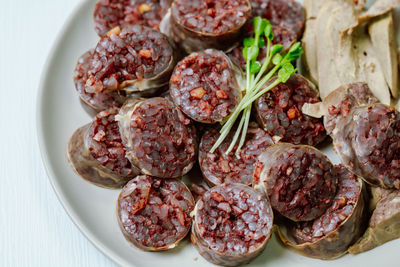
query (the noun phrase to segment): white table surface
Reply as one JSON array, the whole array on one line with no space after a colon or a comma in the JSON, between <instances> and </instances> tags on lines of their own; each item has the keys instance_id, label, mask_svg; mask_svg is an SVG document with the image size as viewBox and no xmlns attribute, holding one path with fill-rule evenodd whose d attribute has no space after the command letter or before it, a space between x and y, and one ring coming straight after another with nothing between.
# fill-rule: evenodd
<instances>
[{"instance_id":1,"label":"white table surface","mask_svg":"<svg viewBox=\"0 0 400 267\"><path fill-rule=\"evenodd\" d=\"M0 123L0 266L116 266L112 262L95 248L79 231L67 215L58 201L45 172L38 146L36 130L36 102L38 86L43 66L55 39L65 20L81 0L0 0L0 113L2 117Z\"/></svg>"}]
</instances>

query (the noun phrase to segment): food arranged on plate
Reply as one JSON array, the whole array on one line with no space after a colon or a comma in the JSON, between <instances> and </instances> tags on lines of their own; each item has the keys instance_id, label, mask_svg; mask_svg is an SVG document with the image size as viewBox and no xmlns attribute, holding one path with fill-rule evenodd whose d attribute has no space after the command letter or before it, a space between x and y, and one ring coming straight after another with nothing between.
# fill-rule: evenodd
<instances>
[{"instance_id":1,"label":"food arranged on plate","mask_svg":"<svg viewBox=\"0 0 400 267\"><path fill-rule=\"evenodd\" d=\"M266 132L283 142L289 142L294 144L317 145L325 139L326 133L323 124L322 119L315 118L305 115L302 111L303 103L314 103L319 102L319 94L314 85L304 77L298 74L294 74L285 84L280 84L272 89L269 93L262 96L255 102L256 119Z\"/></svg>"},{"instance_id":2,"label":"food arranged on plate","mask_svg":"<svg viewBox=\"0 0 400 267\"><path fill-rule=\"evenodd\" d=\"M199 148L199 153L198 160L205 182L211 186L227 183L240 183L251 186L253 173L258 155L264 151L265 149L274 144L273 140L269 134L264 131L253 121L249 126L244 144L240 151L240 156L238 157L232 153L225 153L232 141L232 134L219 146L215 152L211 153L210 151L213 146L220 135L217 129L211 129L206 132L202 136Z\"/></svg>"},{"instance_id":3,"label":"food arranged on plate","mask_svg":"<svg viewBox=\"0 0 400 267\"><path fill-rule=\"evenodd\" d=\"M318 150L312 147L301 145L294 145L287 143L278 143L269 147L259 156L253 176L253 187L257 190L263 192L268 198L275 211L294 222L310 221L318 218L329 208L336 193L338 180L334 170L334 166L326 156Z\"/></svg>"},{"instance_id":4,"label":"food arranged on plate","mask_svg":"<svg viewBox=\"0 0 400 267\"><path fill-rule=\"evenodd\" d=\"M268 200L264 195L248 186L236 183L227 183L213 187L205 193L197 202L193 212L194 216L191 237L192 243L202 256L209 261L215 264L227 266L236 266L247 263L260 254L264 249L271 236L273 227L273 212Z\"/></svg>"},{"instance_id":5,"label":"food arranged on plate","mask_svg":"<svg viewBox=\"0 0 400 267\"><path fill-rule=\"evenodd\" d=\"M282 241L291 249L303 255L310 257L328 260L338 258L346 253L350 245L359 239L364 229L364 223L367 215L364 211L365 205L363 193L364 183L342 165L337 165L335 169L338 181L336 194L329 208L319 217L311 221L303 222L291 222L284 226L279 226L278 233ZM286 227L286 236L283 228ZM295 241L290 241L289 236Z\"/></svg>"},{"instance_id":6,"label":"food arranged on plate","mask_svg":"<svg viewBox=\"0 0 400 267\"><path fill-rule=\"evenodd\" d=\"M177 179L166 179L153 177L146 175L140 175L128 182L123 188L118 200L118 219L121 229L127 240L136 246L144 250L153 251L167 250L175 247L188 233L192 224L190 214L194 207L194 199L190 191L183 182Z\"/></svg>"},{"instance_id":7,"label":"food arranged on plate","mask_svg":"<svg viewBox=\"0 0 400 267\"><path fill-rule=\"evenodd\" d=\"M121 232L130 244L145 251L173 250L187 236L200 255L213 264L227 266L236 266L248 263L264 251L274 231L283 246L304 256L326 260L341 257L347 253L358 254L400 237L400 132L399 67L393 10L400 5L400 0L376 0L368 9L361 0L304 0L304 6L293 0L106 0L98 0L94 10L94 24L99 40L95 48L87 51L79 58L73 76L76 91L84 104L97 113L92 122L77 129L68 143L67 153L70 164L79 176L96 185L107 188L121 189L117 202L117 215ZM341 163L335 165L319 149L331 141Z\"/></svg>"},{"instance_id":8,"label":"food arranged on plate","mask_svg":"<svg viewBox=\"0 0 400 267\"><path fill-rule=\"evenodd\" d=\"M203 123L208 123L212 124L223 121L226 118L235 110L242 97L242 82L244 79L242 71L239 67L234 65L227 55L221 51L212 49L208 49L201 52L195 52L186 57L177 64L171 77L170 84L170 93L175 104L188 116L193 120Z\"/></svg>"},{"instance_id":9,"label":"food arranged on plate","mask_svg":"<svg viewBox=\"0 0 400 267\"><path fill-rule=\"evenodd\" d=\"M83 126L76 131L71 138L68 145L68 159L75 171L83 178L97 185L112 188L120 188L133 178L140 174L140 170L129 161L126 157L126 151L122 142L120 130L115 117L118 114L119 108L110 108L97 114L92 123Z\"/></svg>"},{"instance_id":10,"label":"food arranged on plate","mask_svg":"<svg viewBox=\"0 0 400 267\"><path fill-rule=\"evenodd\" d=\"M164 98L157 97L146 99L128 99L122 107L119 114L116 119L118 120L123 143L126 151L126 156L133 165L138 167L142 173L162 178L174 178L183 176L190 171L196 160L198 147L196 131L191 120L186 117L172 102Z\"/></svg>"},{"instance_id":11,"label":"food arranged on plate","mask_svg":"<svg viewBox=\"0 0 400 267\"><path fill-rule=\"evenodd\" d=\"M176 53L173 49L172 45L167 37L154 29L138 25L131 25L121 29L119 26L113 29L100 39L95 49L85 53L79 60L74 73L74 79L76 88L82 100L96 110L100 111L110 107L121 106L129 95L144 96L153 96L169 82L170 76L176 63Z\"/></svg>"}]
</instances>

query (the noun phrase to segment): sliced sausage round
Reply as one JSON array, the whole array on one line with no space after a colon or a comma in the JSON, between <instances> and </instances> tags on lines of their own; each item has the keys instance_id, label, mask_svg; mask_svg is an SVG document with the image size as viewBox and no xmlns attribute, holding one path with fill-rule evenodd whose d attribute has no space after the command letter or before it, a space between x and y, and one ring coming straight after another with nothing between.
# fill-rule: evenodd
<instances>
[{"instance_id":1,"label":"sliced sausage round","mask_svg":"<svg viewBox=\"0 0 400 267\"><path fill-rule=\"evenodd\" d=\"M188 53L209 48L215 48L221 50L226 51L232 48L236 45L241 34L241 31L246 22L251 16L251 6L248 0L210 0L206 1L198 0L189 1L183 0L176 0L172 3L171 10L171 19L170 17L171 28L170 32L173 39L177 43Z\"/></svg>"},{"instance_id":2,"label":"sliced sausage round","mask_svg":"<svg viewBox=\"0 0 400 267\"><path fill-rule=\"evenodd\" d=\"M150 27L159 30L159 25L163 17L167 11L172 1L173 0L98 0L95 7L94 14L95 29L99 36L104 36L109 31L117 26L124 27L136 24Z\"/></svg>"},{"instance_id":3,"label":"sliced sausage round","mask_svg":"<svg viewBox=\"0 0 400 267\"><path fill-rule=\"evenodd\" d=\"M232 64L231 60L222 52L214 49L208 49L201 52L195 52L185 58L177 64L171 77L170 84L170 93L176 105L188 116L194 120L204 123L211 123L220 122L231 114L240 102L242 94L240 84L243 78L243 74L241 70Z\"/></svg>"},{"instance_id":4,"label":"sliced sausage round","mask_svg":"<svg viewBox=\"0 0 400 267\"><path fill-rule=\"evenodd\" d=\"M153 251L168 250L174 248L189 232L191 225L190 213L193 209L195 204L193 197L188 188L180 181L176 179L163 179L142 175L131 180L122 190L118 198L117 211L118 219L121 230L127 240L138 248L148 251Z\"/></svg>"},{"instance_id":5,"label":"sliced sausage round","mask_svg":"<svg viewBox=\"0 0 400 267\"><path fill-rule=\"evenodd\" d=\"M284 142L289 142L295 144L316 145L325 139L326 135L322 119L311 117L302 113L302 108L305 103L314 103L319 102L319 95L312 83L299 74L294 74L285 84L281 83L272 89L255 101L255 108L258 122L268 134L274 137L274 140L280 140Z\"/></svg>"},{"instance_id":6,"label":"sliced sausage round","mask_svg":"<svg viewBox=\"0 0 400 267\"><path fill-rule=\"evenodd\" d=\"M212 263L225 266L236 266L248 263L262 252L271 236L273 223L273 213L268 200L262 194L255 191L250 187L240 184L222 184L211 189L205 193L195 206L193 224L191 235L191 239L194 246L205 259Z\"/></svg>"},{"instance_id":7,"label":"sliced sausage round","mask_svg":"<svg viewBox=\"0 0 400 267\"><path fill-rule=\"evenodd\" d=\"M93 49L83 54L79 59L74 71L74 81L75 87L82 101L88 105L95 110L99 111L114 107L120 107L126 99L126 93L120 90L97 92L92 92L86 91L86 84L88 77L88 73L92 67L94 49Z\"/></svg>"},{"instance_id":8,"label":"sliced sausage round","mask_svg":"<svg viewBox=\"0 0 400 267\"><path fill-rule=\"evenodd\" d=\"M182 176L191 170L196 159L198 146L196 132L191 120L186 117L174 104L165 98L156 97L148 99L129 99L121 109L118 118L123 142L127 150L126 155L133 165L137 166L143 173L162 178L173 178Z\"/></svg>"},{"instance_id":9,"label":"sliced sausage round","mask_svg":"<svg viewBox=\"0 0 400 267\"><path fill-rule=\"evenodd\" d=\"M352 113L346 118L338 122L337 128L344 129L342 133L338 132L333 135L334 145L345 165L354 172L364 178L366 182L389 189L400 189L400 113L393 108L380 104L375 104L368 106L364 106L352 109Z\"/></svg>"},{"instance_id":10,"label":"sliced sausage round","mask_svg":"<svg viewBox=\"0 0 400 267\"><path fill-rule=\"evenodd\" d=\"M379 103L377 99L373 96L367 84L363 83L355 83L340 87L327 96L323 103L326 115L324 121L326 127L333 140L333 144L342 162L346 167L357 175L363 178L369 184L387 189L400 189L400 113L393 108Z\"/></svg>"},{"instance_id":11,"label":"sliced sausage round","mask_svg":"<svg viewBox=\"0 0 400 267\"><path fill-rule=\"evenodd\" d=\"M253 176L253 187L258 190L264 193L269 197L272 207L283 216L294 221L311 221L322 215L330 206L336 193L337 187L337 177L334 170L333 165L323 153L316 149L310 146L298 145L294 145L286 143L281 143L269 147L259 156Z\"/></svg>"},{"instance_id":12,"label":"sliced sausage round","mask_svg":"<svg viewBox=\"0 0 400 267\"><path fill-rule=\"evenodd\" d=\"M347 253L347 249L360 237L364 229L364 222L366 218L364 210L363 182L354 175L343 166L340 165L335 167L338 178L338 190L332 204L326 212L321 216L313 221L307 222L292 223L288 225L287 234L286 236L280 228L278 232L281 239L284 244L296 252L306 256L316 258L328 260L337 258Z\"/></svg>"},{"instance_id":13,"label":"sliced sausage round","mask_svg":"<svg viewBox=\"0 0 400 267\"><path fill-rule=\"evenodd\" d=\"M202 137L199 148L199 162L201 170L205 179L210 186L212 186L224 183L241 183L247 185L251 185L253 172L258 155L270 146L274 144L271 137L264 131L258 127L255 123L251 123L248 129L245 142L239 154L238 158L235 153L236 147L228 154L224 153L230 145L232 138L232 134L220 145L214 153L210 153L211 149L220 135L218 129L212 129L206 132Z\"/></svg>"},{"instance_id":14,"label":"sliced sausage round","mask_svg":"<svg viewBox=\"0 0 400 267\"><path fill-rule=\"evenodd\" d=\"M109 35L105 36L101 39L92 53L85 54L76 67L74 77L76 87L83 100L98 110L104 108L102 104L115 105L110 100L96 101L86 100L88 95L96 99L96 95L100 94L98 98L102 100L103 94L112 96L119 95L125 96L134 93L151 94L158 89L168 84L175 62L175 57L174 52L166 36L150 28L136 25L121 30L115 28ZM118 99L114 101L119 104L126 98Z\"/></svg>"},{"instance_id":15,"label":"sliced sausage round","mask_svg":"<svg viewBox=\"0 0 400 267\"><path fill-rule=\"evenodd\" d=\"M126 152L122 142L118 124L115 120L115 116L119 110L115 108L98 113L93 122L78 129L71 138L68 145L68 158L70 163L76 172L83 178L88 181L100 186L110 188L120 188L126 184L132 178L139 174L139 170L129 162L126 157Z\"/></svg>"}]
</instances>

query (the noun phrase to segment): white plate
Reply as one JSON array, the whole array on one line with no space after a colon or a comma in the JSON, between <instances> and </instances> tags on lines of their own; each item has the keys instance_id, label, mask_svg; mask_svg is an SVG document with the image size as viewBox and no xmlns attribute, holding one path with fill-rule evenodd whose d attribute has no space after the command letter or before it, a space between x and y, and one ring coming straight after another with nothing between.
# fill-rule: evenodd
<instances>
[{"instance_id":1,"label":"white plate","mask_svg":"<svg viewBox=\"0 0 400 267\"><path fill-rule=\"evenodd\" d=\"M98 38L94 31L92 19L95 0L88 0L82 2L76 9L65 25L56 42L45 66L39 90L37 121L39 141L43 159L51 183L60 201L71 218L81 231L95 246L119 265L141 267L152 266L174 267L181 266L214 266L203 259L191 245L188 240L184 241L175 249L171 251L154 253L141 251L130 246L121 233L118 226L115 213L116 202L119 191L103 189L88 183L79 177L68 164L66 156L66 148L68 140L76 129L91 120L90 116L83 110L72 81L72 73L78 57L85 51L95 46ZM273 236L262 255L255 259L249 266L294 266L298 267L325 266L399 266L400 240L393 241L375 249L357 256L349 255L334 261L323 261L307 258L296 254L282 247ZM333 158L333 152L329 149L325 151Z\"/></svg>"}]
</instances>

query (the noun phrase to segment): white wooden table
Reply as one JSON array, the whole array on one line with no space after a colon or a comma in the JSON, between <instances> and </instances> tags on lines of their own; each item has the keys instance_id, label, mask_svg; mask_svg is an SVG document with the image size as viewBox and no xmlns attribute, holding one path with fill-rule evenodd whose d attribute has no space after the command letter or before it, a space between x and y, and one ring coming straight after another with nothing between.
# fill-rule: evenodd
<instances>
[{"instance_id":1,"label":"white wooden table","mask_svg":"<svg viewBox=\"0 0 400 267\"><path fill-rule=\"evenodd\" d=\"M0 266L115 266L112 262L95 248L78 230L64 211L51 187L43 166L37 141L35 116L37 92L39 81L43 66L53 42L67 17L80 0L0 0L0 113L2 117L0 123Z\"/></svg>"}]
</instances>

